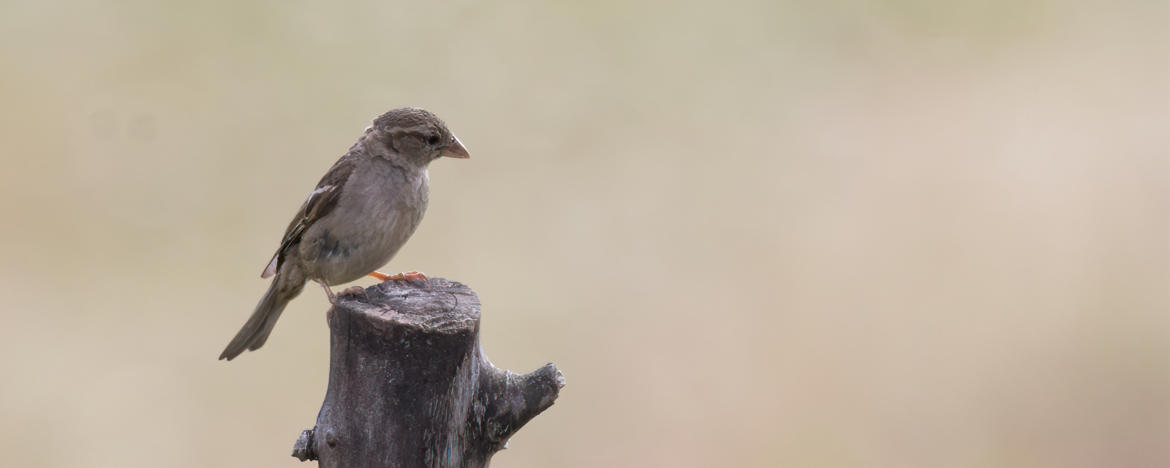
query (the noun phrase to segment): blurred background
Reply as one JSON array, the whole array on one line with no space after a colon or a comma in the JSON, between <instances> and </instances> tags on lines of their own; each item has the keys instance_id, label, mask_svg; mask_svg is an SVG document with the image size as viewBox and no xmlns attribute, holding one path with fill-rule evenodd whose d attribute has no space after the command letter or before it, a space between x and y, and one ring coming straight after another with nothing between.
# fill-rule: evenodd
<instances>
[{"instance_id":1,"label":"blurred background","mask_svg":"<svg viewBox=\"0 0 1170 468\"><path fill-rule=\"evenodd\" d=\"M42 2L0 1L0 194L5 202L0 232L0 454L13 467L298 467L288 453L299 431L313 425L327 382L326 298L312 287L291 305L267 346L228 364L215 359L268 286L258 276L306 193L376 115L399 105L422 105L443 117L472 151L473 159L432 164L430 210L417 235L384 271L419 270L472 285L483 301L483 344L496 365L524 373L552 360L569 381L556 405L527 425L494 460L498 467L1170 467L1170 303L1168 268L1168 14L1166 2L934 1L506 3L454 2Z\"/></svg>"}]
</instances>

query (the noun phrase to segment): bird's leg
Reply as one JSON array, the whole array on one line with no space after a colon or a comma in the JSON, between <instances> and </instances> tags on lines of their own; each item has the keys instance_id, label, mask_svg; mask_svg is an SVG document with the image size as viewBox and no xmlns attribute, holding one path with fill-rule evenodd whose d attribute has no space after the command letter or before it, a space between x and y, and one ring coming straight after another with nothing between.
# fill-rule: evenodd
<instances>
[{"instance_id":1,"label":"bird's leg","mask_svg":"<svg viewBox=\"0 0 1170 468\"><path fill-rule=\"evenodd\" d=\"M327 295L328 301L332 304L337 305L337 297L332 291L328 283L323 280L318 280L319 284L321 284Z\"/></svg>"},{"instance_id":2,"label":"bird's leg","mask_svg":"<svg viewBox=\"0 0 1170 468\"><path fill-rule=\"evenodd\" d=\"M385 281L389 279L390 279L391 275L387 275L387 274L376 271L369 273L368 276L372 277L379 280L380 281Z\"/></svg>"},{"instance_id":3,"label":"bird's leg","mask_svg":"<svg viewBox=\"0 0 1170 468\"><path fill-rule=\"evenodd\" d=\"M425 274L417 271L402 272L392 275L387 275L387 274L375 271L369 274L368 276L375 278L381 281L394 280L413 280L420 279L426 282L427 278Z\"/></svg>"}]
</instances>

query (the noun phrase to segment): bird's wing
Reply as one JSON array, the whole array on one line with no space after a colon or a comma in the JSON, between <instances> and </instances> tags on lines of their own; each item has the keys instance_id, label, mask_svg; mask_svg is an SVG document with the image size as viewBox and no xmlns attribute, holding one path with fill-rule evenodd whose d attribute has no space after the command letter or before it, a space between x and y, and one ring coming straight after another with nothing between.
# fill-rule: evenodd
<instances>
[{"instance_id":1,"label":"bird's wing","mask_svg":"<svg viewBox=\"0 0 1170 468\"><path fill-rule=\"evenodd\" d=\"M317 221L329 214L336 206L341 196L344 183L354 171L357 159L348 155L338 161L323 177L316 187L309 195L297 214L290 223L283 238L280 246L262 273L261 278L267 278L274 275L283 261L289 248L299 242L305 231Z\"/></svg>"}]
</instances>

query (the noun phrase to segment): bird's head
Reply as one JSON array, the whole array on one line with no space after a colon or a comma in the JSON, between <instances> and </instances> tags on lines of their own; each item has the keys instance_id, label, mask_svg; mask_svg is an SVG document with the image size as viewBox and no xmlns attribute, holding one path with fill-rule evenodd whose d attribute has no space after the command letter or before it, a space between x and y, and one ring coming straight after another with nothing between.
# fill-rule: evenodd
<instances>
[{"instance_id":1,"label":"bird's head","mask_svg":"<svg viewBox=\"0 0 1170 468\"><path fill-rule=\"evenodd\" d=\"M368 144L373 144L376 149L375 153L390 158L398 158L415 165L423 167L439 157L470 158L469 153L460 141L436 115L424 109L415 107L403 107L391 110L376 118L363 137Z\"/></svg>"}]
</instances>

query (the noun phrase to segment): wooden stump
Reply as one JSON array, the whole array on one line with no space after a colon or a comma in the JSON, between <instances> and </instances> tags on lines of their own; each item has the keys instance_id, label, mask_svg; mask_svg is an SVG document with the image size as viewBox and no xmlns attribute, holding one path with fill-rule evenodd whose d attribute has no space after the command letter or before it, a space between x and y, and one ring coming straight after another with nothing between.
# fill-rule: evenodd
<instances>
[{"instance_id":1,"label":"wooden stump","mask_svg":"<svg viewBox=\"0 0 1170 468\"><path fill-rule=\"evenodd\" d=\"M303 460L318 460L321 467L487 467L492 455L505 447L508 439L528 421L552 405L565 382L562 375L552 363L523 376L494 367L482 351L479 341L480 302L467 286L440 278L424 281L388 281L364 290L353 288L340 295L338 303L327 313L331 337L330 371L328 389L314 429L305 430L294 446L293 456Z\"/></svg>"}]
</instances>

